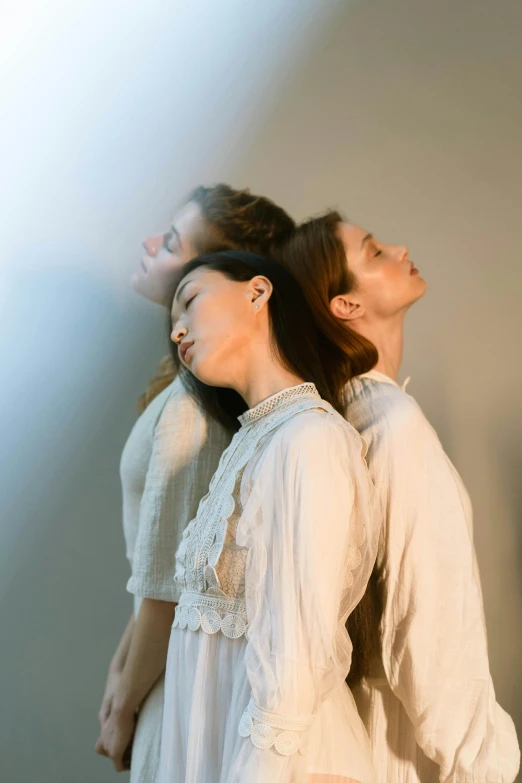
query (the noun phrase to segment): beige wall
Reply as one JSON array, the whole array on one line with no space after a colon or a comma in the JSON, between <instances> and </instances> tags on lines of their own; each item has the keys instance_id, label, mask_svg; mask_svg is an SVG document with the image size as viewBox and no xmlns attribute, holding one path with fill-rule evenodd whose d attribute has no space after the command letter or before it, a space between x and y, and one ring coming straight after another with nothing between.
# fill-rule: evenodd
<instances>
[{"instance_id":1,"label":"beige wall","mask_svg":"<svg viewBox=\"0 0 522 783\"><path fill-rule=\"evenodd\" d=\"M0 576L3 675L0 684L0 776L11 783L115 780L106 761L93 756L97 712L105 667L130 610L120 524L119 454L134 417L133 404L165 347L162 315L128 292L127 280L139 257L139 238L163 225L171 209L194 182L222 179L268 193L299 218L334 204L382 238L408 243L430 291L409 315L403 376L413 375L409 391L420 401L465 480L474 503L477 550L482 573L492 666L499 698L522 728L521 490L522 424L520 413L520 207L521 183L522 5L508 0L329 2L286 0L247 4L238 1L149 4L80 2L66 6L55 0L59 13L42 16L38 7L0 27L11 79L1 93L2 206L1 357L3 367Z\"/></svg>"},{"instance_id":2,"label":"beige wall","mask_svg":"<svg viewBox=\"0 0 522 783\"><path fill-rule=\"evenodd\" d=\"M256 154L245 157L237 169L240 182L273 194L299 218L333 204L382 238L406 244L429 284L428 295L408 314L403 376L412 375L409 391L421 403L465 481L474 503L476 544L482 576L491 661L499 700L512 713L522 733L522 600L522 407L521 403L522 275L521 226L522 188L522 52L522 4L514 2L432 2L412 0L344 3L320 44L290 86L252 144Z\"/></svg>"}]
</instances>

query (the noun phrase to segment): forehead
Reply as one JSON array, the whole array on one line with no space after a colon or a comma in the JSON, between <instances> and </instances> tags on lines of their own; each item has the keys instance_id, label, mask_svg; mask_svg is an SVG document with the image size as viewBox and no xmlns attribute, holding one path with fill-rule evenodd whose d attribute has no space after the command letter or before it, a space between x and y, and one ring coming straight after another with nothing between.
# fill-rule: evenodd
<instances>
[{"instance_id":1,"label":"forehead","mask_svg":"<svg viewBox=\"0 0 522 783\"><path fill-rule=\"evenodd\" d=\"M362 249L362 245L364 238L368 235L368 231L355 224L347 223L344 222L339 225L339 235L347 251L354 253L359 253Z\"/></svg>"},{"instance_id":2,"label":"forehead","mask_svg":"<svg viewBox=\"0 0 522 783\"><path fill-rule=\"evenodd\" d=\"M204 223L200 207L195 202L188 202L176 212L172 220L172 225L176 228L181 238L181 242L184 239L192 240L195 235L200 231Z\"/></svg>"}]
</instances>

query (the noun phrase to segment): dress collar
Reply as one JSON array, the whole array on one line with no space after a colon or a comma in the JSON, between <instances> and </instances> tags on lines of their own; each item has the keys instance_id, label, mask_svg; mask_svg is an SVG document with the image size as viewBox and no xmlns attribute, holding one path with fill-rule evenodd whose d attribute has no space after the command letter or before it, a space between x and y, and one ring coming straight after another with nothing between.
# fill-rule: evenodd
<instances>
[{"instance_id":1,"label":"dress collar","mask_svg":"<svg viewBox=\"0 0 522 783\"><path fill-rule=\"evenodd\" d=\"M274 394L239 416L238 419L242 427L250 424L262 418L286 402L296 401L304 397L311 396L321 400L321 398L314 384L309 382L294 386L288 387Z\"/></svg>"},{"instance_id":2,"label":"dress collar","mask_svg":"<svg viewBox=\"0 0 522 783\"><path fill-rule=\"evenodd\" d=\"M376 370L370 370L370 371L359 376L361 378L368 378L376 381L390 384L395 386L403 391L405 391L408 384L410 380L410 377L407 378L401 386L395 380L381 372Z\"/></svg>"}]
</instances>

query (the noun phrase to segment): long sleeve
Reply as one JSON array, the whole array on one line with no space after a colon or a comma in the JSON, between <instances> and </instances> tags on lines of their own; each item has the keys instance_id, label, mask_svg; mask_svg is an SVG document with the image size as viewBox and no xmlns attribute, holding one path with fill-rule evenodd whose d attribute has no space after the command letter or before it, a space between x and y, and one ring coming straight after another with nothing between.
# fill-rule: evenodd
<instances>
[{"instance_id":1,"label":"long sleeve","mask_svg":"<svg viewBox=\"0 0 522 783\"><path fill-rule=\"evenodd\" d=\"M138 533L132 563L132 574L126 589L137 596L175 602L179 599L180 585L174 582L176 552L186 525L195 516L201 497L207 492L210 480L217 467L221 455L231 439L223 428L203 415L195 403L185 392L180 380L177 389L165 406L154 431L152 453L140 507Z\"/></svg>"},{"instance_id":2,"label":"long sleeve","mask_svg":"<svg viewBox=\"0 0 522 783\"><path fill-rule=\"evenodd\" d=\"M387 511L383 559L386 589L383 623L383 663L390 686L403 705L414 726L416 740L426 756L440 766L440 783L512 783L518 772L520 755L513 721L497 703L490 673L481 590L472 537L471 510L468 497L456 472L445 454L435 433L413 401L409 401L386 427L374 454L372 471L379 492L386 495Z\"/></svg>"},{"instance_id":3,"label":"long sleeve","mask_svg":"<svg viewBox=\"0 0 522 783\"><path fill-rule=\"evenodd\" d=\"M361 454L363 442L350 426L330 414L314 411L298 415L276 434L243 484L248 495L237 531L237 543L249 549L246 570L246 598L248 621L248 645L244 656L252 698L238 729L244 740L226 783L298 783L304 775L307 731L326 695L343 681L350 667L351 644L345 628L346 617L363 593L372 568L379 526L371 507L371 482Z\"/></svg>"}]
</instances>

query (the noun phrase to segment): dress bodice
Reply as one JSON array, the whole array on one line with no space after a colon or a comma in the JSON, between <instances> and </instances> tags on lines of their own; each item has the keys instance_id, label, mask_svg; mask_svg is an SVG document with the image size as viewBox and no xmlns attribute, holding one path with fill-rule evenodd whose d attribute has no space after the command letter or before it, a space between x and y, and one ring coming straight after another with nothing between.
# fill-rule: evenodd
<instances>
[{"instance_id":1,"label":"dress bodice","mask_svg":"<svg viewBox=\"0 0 522 783\"><path fill-rule=\"evenodd\" d=\"M211 481L208 494L201 500L196 516L186 528L176 556L176 580L182 584L183 590L176 613L174 625L195 630L200 628L209 634L221 630L227 637L236 638L246 633L248 623L245 600L245 576L247 549L236 543L236 530L248 492L248 481L244 480L246 467L274 431L286 421L300 412L314 408L322 408L331 412L331 406L322 400L313 384L305 383L284 390L270 397L239 417L241 427L222 456L218 468Z\"/></svg>"}]
</instances>

